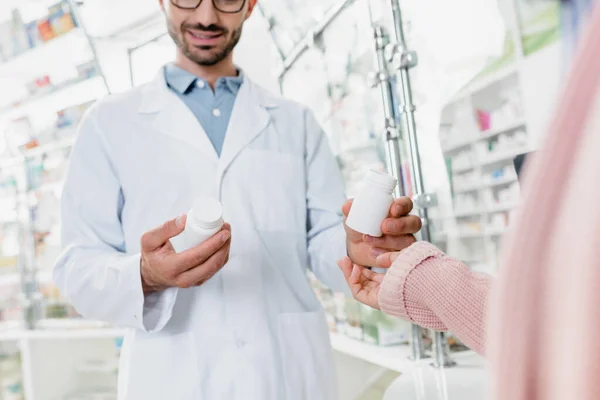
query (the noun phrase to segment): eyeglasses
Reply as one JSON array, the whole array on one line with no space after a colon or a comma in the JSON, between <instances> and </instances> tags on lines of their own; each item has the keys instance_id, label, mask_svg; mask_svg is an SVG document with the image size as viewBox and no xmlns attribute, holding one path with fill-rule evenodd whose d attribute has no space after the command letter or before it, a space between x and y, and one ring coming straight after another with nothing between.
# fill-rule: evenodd
<instances>
[{"instance_id":1,"label":"eyeglasses","mask_svg":"<svg viewBox=\"0 0 600 400\"><path fill-rule=\"evenodd\" d=\"M243 8L247 0L212 0L213 5L216 10L222 13L230 14L239 13ZM203 0L171 0L171 2L175 7L186 10L193 10L199 7Z\"/></svg>"}]
</instances>

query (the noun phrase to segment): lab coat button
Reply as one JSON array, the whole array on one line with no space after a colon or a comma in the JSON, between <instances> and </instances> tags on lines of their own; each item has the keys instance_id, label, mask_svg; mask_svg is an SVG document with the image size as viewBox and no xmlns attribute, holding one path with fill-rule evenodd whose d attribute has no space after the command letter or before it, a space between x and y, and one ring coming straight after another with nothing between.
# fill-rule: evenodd
<instances>
[{"instance_id":1,"label":"lab coat button","mask_svg":"<svg viewBox=\"0 0 600 400\"><path fill-rule=\"evenodd\" d=\"M213 110L213 114L215 117L219 117L221 115L221 111L219 109L215 109Z\"/></svg>"}]
</instances>

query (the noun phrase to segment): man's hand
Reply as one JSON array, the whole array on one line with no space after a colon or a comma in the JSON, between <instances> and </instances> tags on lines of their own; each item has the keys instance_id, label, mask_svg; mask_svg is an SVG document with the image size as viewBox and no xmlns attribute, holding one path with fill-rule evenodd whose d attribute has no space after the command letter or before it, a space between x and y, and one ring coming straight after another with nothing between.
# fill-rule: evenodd
<instances>
[{"instance_id":1,"label":"man's hand","mask_svg":"<svg viewBox=\"0 0 600 400\"><path fill-rule=\"evenodd\" d=\"M369 236L355 231L346 226L348 256L350 257L353 263L363 266L376 266L376 260L379 255L389 252L398 251L405 249L416 241L413 235L421 229L422 225L421 219L417 216L409 215L413 208L413 204L411 199L407 197L403 197L395 200L390 208L388 218L383 221L382 226L383 237L377 238ZM341 209L346 219L352 206L352 200L348 200Z\"/></svg>"},{"instance_id":2,"label":"man's hand","mask_svg":"<svg viewBox=\"0 0 600 400\"><path fill-rule=\"evenodd\" d=\"M141 260L141 275L144 294L161 291L171 287L188 288L201 285L217 273L228 262L230 247L231 227L226 223L222 230L209 239L197 246L180 253L176 253L169 239L173 238L183 232L187 217L184 215L165 223L161 226L144 234L141 240L142 255Z\"/></svg>"}]
</instances>

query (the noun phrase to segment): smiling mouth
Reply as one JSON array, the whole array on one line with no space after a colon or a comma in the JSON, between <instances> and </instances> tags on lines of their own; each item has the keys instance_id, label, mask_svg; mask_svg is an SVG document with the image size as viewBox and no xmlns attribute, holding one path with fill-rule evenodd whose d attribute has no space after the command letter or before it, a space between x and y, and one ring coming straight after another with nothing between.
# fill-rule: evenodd
<instances>
[{"instance_id":1,"label":"smiling mouth","mask_svg":"<svg viewBox=\"0 0 600 400\"><path fill-rule=\"evenodd\" d=\"M188 31L193 37L199 39L204 40L208 40L217 38L223 35L223 33L201 33L190 31Z\"/></svg>"}]
</instances>

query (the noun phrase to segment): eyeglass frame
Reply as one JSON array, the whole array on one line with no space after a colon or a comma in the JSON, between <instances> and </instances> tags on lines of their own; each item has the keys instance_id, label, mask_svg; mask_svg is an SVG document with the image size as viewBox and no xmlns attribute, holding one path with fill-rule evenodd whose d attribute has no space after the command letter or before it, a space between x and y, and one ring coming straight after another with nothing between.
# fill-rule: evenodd
<instances>
[{"instance_id":1,"label":"eyeglass frame","mask_svg":"<svg viewBox=\"0 0 600 400\"><path fill-rule=\"evenodd\" d=\"M218 0L212 0L213 6L218 12L226 14L235 14L240 13L243 9L247 2L247 0L243 0L239 9L240 10L234 11L223 11L217 7L215 3ZM195 10L200 6L203 0L198 0L197 4L195 7L191 8L186 7L182 7L175 3L176 0L170 0L170 2L173 6L182 10L189 10L187 11Z\"/></svg>"}]
</instances>

